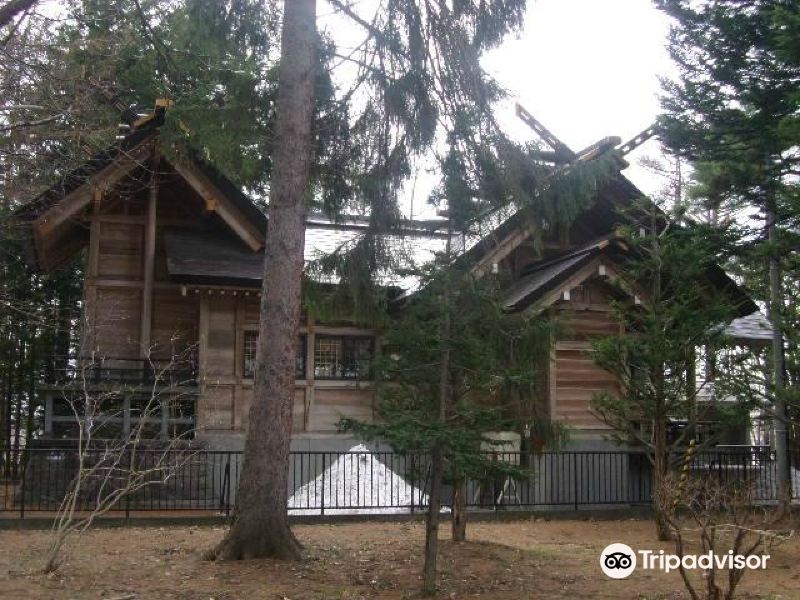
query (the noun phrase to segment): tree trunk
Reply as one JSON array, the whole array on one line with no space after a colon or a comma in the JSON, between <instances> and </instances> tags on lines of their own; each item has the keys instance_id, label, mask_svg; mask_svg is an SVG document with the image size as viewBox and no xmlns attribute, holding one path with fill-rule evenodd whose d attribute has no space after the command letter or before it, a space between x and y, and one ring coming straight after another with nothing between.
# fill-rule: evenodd
<instances>
[{"instance_id":1,"label":"tree trunk","mask_svg":"<svg viewBox=\"0 0 800 600\"><path fill-rule=\"evenodd\" d=\"M672 539L666 512L669 508L666 486L666 478L668 470L667 426L668 420L666 384L666 365L663 359L663 355L659 355L652 366L652 372L654 388L653 434L654 500L653 505L657 537L661 542ZM652 317L656 323L664 323L664 319L660 312L663 295L661 287L663 268L659 237L659 215L654 205L651 213L650 232L652 239L652 256L657 259L651 289Z\"/></svg>"},{"instance_id":2,"label":"tree trunk","mask_svg":"<svg viewBox=\"0 0 800 600\"><path fill-rule=\"evenodd\" d=\"M444 442L438 439L433 446L431 456L432 481L429 505L426 521L426 534L423 573L423 594L433 596L436 592L436 566L438 550L438 532L440 517L441 491L444 468ZM439 406L438 421L443 427L446 422L451 391L450 382L450 344L451 328L449 271L445 271L442 299L442 320L439 330L439 342L441 347L439 377ZM448 222L448 235L445 253L449 262L451 247L452 221Z\"/></svg>"},{"instance_id":3,"label":"tree trunk","mask_svg":"<svg viewBox=\"0 0 800 600\"><path fill-rule=\"evenodd\" d=\"M672 539L671 530L666 512L670 509L669 504L669 491L666 485L666 458L657 454L654 461L653 502L654 519L657 537L658 541L668 541Z\"/></svg>"},{"instance_id":4,"label":"tree trunk","mask_svg":"<svg viewBox=\"0 0 800 600\"><path fill-rule=\"evenodd\" d=\"M791 478L789 464L789 455L786 426L785 383L785 352L782 328L782 311L783 299L781 285L781 269L779 251L775 245L777 241L776 214L772 208L767 208L767 225L768 239L771 244L769 266L769 291L768 316L772 326L773 406L775 415L774 422L774 443L778 483L778 496L784 508L788 510L791 500Z\"/></svg>"},{"instance_id":5,"label":"tree trunk","mask_svg":"<svg viewBox=\"0 0 800 600\"><path fill-rule=\"evenodd\" d=\"M261 557L292 559L299 557L300 545L289 528L287 512L287 492L293 407L295 394L294 381L297 331L301 308L301 287L304 267L305 195L307 191L312 150L311 144L317 35L316 30L316 0L285 0L284 9L273 181L268 213L269 221L254 387L235 520L231 529L216 551L216 556L223 559L243 559Z\"/></svg>"},{"instance_id":6,"label":"tree trunk","mask_svg":"<svg viewBox=\"0 0 800 600\"><path fill-rule=\"evenodd\" d=\"M654 424L653 488L653 508L657 537L659 541L670 541L671 533L666 513L669 509L669 491L666 485L666 478L668 471L668 455L666 437L666 419L659 415Z\"/></svg>"},{"instance_id":7,"label":"tree trunk","mask_svg":"<svg viewBox=\"0 0 800 600\"><path fill-rule=\"evenodd\" d=\"M466 479L462 476L455 479L454 484L451 529L452 541L457 543L466 541L466 527L467 523L466 500Z\"/></svg>"},{"instance_id":8,"label":"tree trunk","mask_svg":"<svg viewBox=\"0 0 800 600\"><path fill-rule=\"evenodd\" d=\"M431 485L428 510L426 517L426 524L423 575L423 594L429 596L436 595L436 568L438 552L438 534L440 518L442 483L444 467L444 461L441 446L438 442L431 451Z\"/></svg>"}]
</instances>

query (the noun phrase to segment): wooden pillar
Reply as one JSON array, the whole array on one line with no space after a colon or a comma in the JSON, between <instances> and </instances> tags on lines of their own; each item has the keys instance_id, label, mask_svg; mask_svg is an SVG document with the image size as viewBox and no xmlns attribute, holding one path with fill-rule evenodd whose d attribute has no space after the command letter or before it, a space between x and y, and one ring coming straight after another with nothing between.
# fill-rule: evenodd
<instances>
[{"instance_id":1,"label":"wooden pillar","mask_svg":"<svg viewBox=\"0 0 800 600\"><path fill-rule=\"evenodd\" d=\"M90 240L86 275L84 279L83 298L83 308L82 321L80 327L80 335L79 354L80 358L91 357L97 349L95 330L96 326L97 286L96 282L99 270L100 238L102 225L96 212L91 218L90 227Z\"/></svg>"},{"instance_id":2,"label":"wooden pillar","mask_svg":"<svg viewBox=\"0 0 800 600\"><path fill-rule=\"evenodd\" d=\"M315 403L315 378L314 367L315 335L314 328L315 324L314 317L310 311L306 311L306 318L307 330L306 337L305 376L306 384L304 400L304 416L303 431L308 431L309 427L310 414Z\"/></svg>"},{"instance_id":3,"label":"wooden pillar","mask_svg":"<svg viewBox=\"0 0 800 600\"><path fill-rule=\"evenodd\" d=\"M143 288L140 339L140 348L141 358L148 358L151 344L152 310L156 231L156 218L159 183L158 176L159 161L157 157L153 160L152 169L152 175L149 190L145 231Z\"/></svg>"},{"instance_id":4,"label":"wooden pillar","mask_svg":"<svg viewBox=\"0 0 800 600\"><path fill-rule=\"evenodd\" d=\"M205 377L207 362L208 346L209 311L208 298L206 294L200 295L199 304L198 343L198 366L197 381L199 394L198 394L195 406L195 425L198 434L201 434L206 422L206 405L204 401L206 392Z\"/></svg>"}]
</instances>

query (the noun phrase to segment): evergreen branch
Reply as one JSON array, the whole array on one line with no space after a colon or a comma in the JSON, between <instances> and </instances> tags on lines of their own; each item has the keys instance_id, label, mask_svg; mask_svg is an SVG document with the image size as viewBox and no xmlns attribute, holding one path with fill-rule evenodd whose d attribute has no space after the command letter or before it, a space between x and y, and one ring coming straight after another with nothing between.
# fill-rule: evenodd
<instances>
[{"instance_id":1,"label":"evergreen branch","mask_svg":"<svg viewBox=\"0 0 800 600\"><path fill-rule=\"evenodd\" d=\"M36 4L38 0L10 0L0 8L0 27L3 27L7 25L19 15L31 9Z\"/></svg>"},{"instance_id":2,"label":"evergreen branch","mask_svg":"<svg viewBox=\"0 0 800 600\"><path fill-rule=\"evenodd\" d=\"M399 46L396 42L391 40L381 31L375 25L368 22L357 14L351 7L340 0L329 0L329 3L346 15L371 34L372 36L381 41L394 52L410 60L412 59L405 50Z\"/></svg>"}]
</instances>

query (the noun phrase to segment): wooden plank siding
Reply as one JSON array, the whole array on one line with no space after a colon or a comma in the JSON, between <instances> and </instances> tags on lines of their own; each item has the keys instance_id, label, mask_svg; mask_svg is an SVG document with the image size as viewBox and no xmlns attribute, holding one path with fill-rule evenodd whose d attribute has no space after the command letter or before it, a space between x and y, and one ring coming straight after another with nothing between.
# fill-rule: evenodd
<instances>
[{"instance_id":1,"label":"wooden plank siding","mask_svg":"<svg viewBox=\"0 0 800 600\"><path fill-rule=\"evenodd\" d=\"M591 355L591 339L600 336L616 334L621 329L611 310L612 295L607 285L600 278L592 278L569 290L569 300L563 299L555 304L552 313L559 322L561 334L552 354L550 371L551 417L578 430L585 432L601 434L609 429L590 409L590 402L595 393L606 392L618 394L621 390L615 376L596 365Z\"/></svg>"},{"instance_id":2,"label":"wooden plank siding","mask_svg":"<svg viewBox=\"0 0 800 600\"><path fill-rule=\"evenodd\" d=\"M218 292L204 290L198 294L201 309L200 328L200 349L202 382L201 404L198 411L211 416L200 423L206 431L226 431L246 432L253 389L253 380L243 376L244 331L258 331L258 316L259 300L256 294L229 290L223 296ZM371 330L349 327L331 327L317 324L304 316L301 320L300 335L305 335L307 352L305 378L296 380L296 392L293 416L293 430L295 434L336 433L338 421L343 417L371 420L374 410L374 392L368 383L348 381L315 380L313 370L313 349L316 334L373 334Z\"/></svg>"},{"instance_id":3,"label":"wooden plank siding","mask_svg":"<svg viewBox=\"0 0 800 600\"><path fill-rule=\"evenodd\" d=\"M132 191L107 192L88 217L89 237L84 288L84 325L82 353L106 358L135 359L148 353L142 342L146 342L152 359L167 360L180 354L185 359L188 350L195 345L199 368L198 383L197 426L201 434L228 433L243 434L246 430L253 385L252 380L243 376L244 331L258 329L260 299L258 291L218 287L188 290L184 285L171 281L167 272L163 233L166 227L203 231L215 226L224 229L225 225L212 219L204 212L205 204L187 184L173 174L166 177L159 187L157 198L148 185L140 185ZM310 433L334 433L340 417L371 418L374 409L371 385L349 381L313 381L313 363L315 325L303 314L300 333L307 335L307 375L297 381L293 431L299 435ZM317 330L331 334L373 333L359 328L316 326Z\"/></svg>"}]
</instances>

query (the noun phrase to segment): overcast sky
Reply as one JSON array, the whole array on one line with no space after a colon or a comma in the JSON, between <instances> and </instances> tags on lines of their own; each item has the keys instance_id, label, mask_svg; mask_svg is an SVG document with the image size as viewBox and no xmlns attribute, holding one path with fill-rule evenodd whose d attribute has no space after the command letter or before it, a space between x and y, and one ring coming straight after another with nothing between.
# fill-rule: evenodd
<instances>
[{"instance_id":1,"label":"overcast sky","mask_svg":"<svg viewBox=\"0 0 800 600\"><path fill-rule=\"evenodd\" d=\"M670 21L647 0L536 0L530 2L524 30L516 39L509 39L485 59L485 67L535 116L558 137L576 151L606 136L615 135L626 141L650 125L659 111L659 75L673 75L674 69L665 47ZM634 163L641 154L658 155L658 144L650 144L631 157L632 166L627 174L646 192L653 192L660 183ZM510 105L499 110L508 129L526 136L526 127L515 116Z\"/></svg>"},{"instance_id":2,"label":"overcast sky","mask_svg":"<svg viewBox=\"0 0 800 600\"><path fill-rule=\"evenodd\" d=\"M579 150L606 136L615 135L626 141L653 123L659 111L659 75L669 75L674 71L665 46L669 25L668 19L653 7L650 0L530 0L523 31L486 56L483 66L511 92L511 99L497 108L498 117L507 132L520 141L531 139L534 135L514 114L514 102L518 101L573 150ZM334 11L322 0L319 11L319 24L343 49L355 46L364 38L365 30ZM636 163L641 155L658 156L658 143L653 141L628 157L631 166L625 173L646 193L655 193L664 183ZM353 7L368 20L375 8L375 0L359 0ZM434 177L422 175L417 184L417 198L424 197ZM415 216L424 216L422 201L416 200Z\"/></svg>"}]
</instances>

